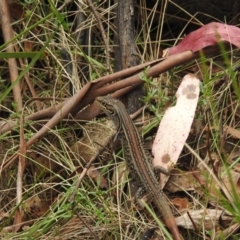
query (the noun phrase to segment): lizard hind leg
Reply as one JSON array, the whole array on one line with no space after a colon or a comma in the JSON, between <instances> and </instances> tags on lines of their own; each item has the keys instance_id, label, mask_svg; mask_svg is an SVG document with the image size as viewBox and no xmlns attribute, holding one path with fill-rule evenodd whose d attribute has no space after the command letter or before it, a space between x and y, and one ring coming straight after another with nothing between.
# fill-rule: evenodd
<instances>
[{"instance_id":1,"label":"lizard hind leg","mask_svg":"<svg viewBox=\"0 0 240 240\"><path fill-rule=\"evenodd\" d=\"M146 202L151 202L152 200L152 198L149 193L148 195L147 192L144 187L140 186L142 187L139 187L135 195L135 198L138 206L140 210L144 209L145 208L143 202L143 201Z\"/></svg>"}]
</instances>

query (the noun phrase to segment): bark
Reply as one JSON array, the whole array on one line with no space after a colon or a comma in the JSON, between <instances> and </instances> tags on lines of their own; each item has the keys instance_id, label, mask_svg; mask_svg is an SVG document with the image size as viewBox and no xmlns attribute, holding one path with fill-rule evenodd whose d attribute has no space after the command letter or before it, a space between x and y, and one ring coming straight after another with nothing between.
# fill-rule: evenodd
<instances>
[{"instance_id":1,"label":"bark","mask_svg":"<svg viewBox=\"0 0 240 240\"><path fill-rule=\"evenodd\" d=\"M123 0L119 0L117 8L117 16L115 21L117 29L117 34L115 37L115 43L118 43L118 47L116 48L114 53L115 57L115 71L119 71L139 64L140 63L140 59L137 53L136 48L135 42L136 36L135 37L134 16L134 6L135 0L129 0L125 1ZM134 112L141 107L142 103L138 99L142 97L143 93L142 87L141 86L136 89L132 91L128 94L124 100L126 102L126 106L130 114Z\"/></svg>"}]
</instances>

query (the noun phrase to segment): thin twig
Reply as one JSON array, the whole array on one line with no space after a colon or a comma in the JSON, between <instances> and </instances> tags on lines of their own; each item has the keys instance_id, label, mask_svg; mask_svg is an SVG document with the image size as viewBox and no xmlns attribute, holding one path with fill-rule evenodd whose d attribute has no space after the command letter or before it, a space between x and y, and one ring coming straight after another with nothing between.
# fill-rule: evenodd
<instances>
[{"instance_id":1,"label":"thin twig","mask_svg":"<svg viewBox=\"0 0 240 240\"><path fill-rule=\"evenodd\" d=\"M103 25L101 21L100 15L96 9L95 8L91 0L87 0L89 7L93 13L96 19L101 32L106 49L106 67L109 72L110 68L110 54L112 51L109 45L109 43L107 39Z\"/></svg>"},{"instance_id":2,"label":"thin twig","mask_svg":"<svg viewBox=\"0 0 240 240\"><path fill-rule=\"evenodd\" d=\"M60 11L68 5L74 1L72 0L66 0L65 3L61 4L63 5L59 7L58 10L59 11Z\"/></svg>"},{"instance_id":3,"label":"thin twig","mask_svg":"<svg viewBox=\"0 0 240 240\"><path fill-rule=\"evenodd\" d=\"M22 221L22 216L23 216L22 212L23 210L21 205L22 199L22 195L23 181L22 181L24 169L25 169L25 164L26 148L26 144L24 136L24 118L22 113L20 120L20 147L19 151L20 151L18 166L17 181L17 190L16 205L19 206L15 214L15 219L14 224L15 226L14 231L16 232L20 229Z\"/></svg>"},{"instance_id":4,"label":"thin twig","mask_svg":"<svg viewBox=\"0 0 240 240\"><path fill-rule=\"evenodd\" d=\"M6 52L15 52L14 46L14 42L12 41L14 34L11 24L11 19L9 9L9 4L6 0L2 0L0 3L0 20L2 27L3 36L5 42L10 42L6 48ZM25 155L26 151L26 147L24 139L23 124L23 117L20 121L20 150L21 155L19 157L18 172L17 177L16 204L19 205L22 200L22 176L24 169ZM13 88L13 94L14 100L16 104L16 111L18 112L21 110L23 105L22 102L21 90L19 82L15 84L15 82L18 77L17 63L15 58L8 58L8 64L11 84L15 85ZM15 226L14 231L17 232L21 226L22 220L21 205L15 213Z\"/></svg>"}]
</instances>

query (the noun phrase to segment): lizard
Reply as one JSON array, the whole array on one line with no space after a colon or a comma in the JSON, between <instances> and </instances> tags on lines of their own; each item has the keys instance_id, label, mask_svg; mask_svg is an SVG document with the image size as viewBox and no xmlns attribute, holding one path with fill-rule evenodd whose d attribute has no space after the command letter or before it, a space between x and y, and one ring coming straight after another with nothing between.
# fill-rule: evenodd
<instances>
[{"instance_id":1,"label":"lizard","mask_svg":"<svg viewBox=\"0 0 240 240\"><path fill-rule=\"evenodd\" d=\"M95 99L95 101L106 115L112 119L117 127L118 131L123 131L123 141L124 147L126 151L125 155L127 164L130 169L130 173L132 174L135 179L140 181L143 188L143 191L149 193L158 209L162 215L164 221L167 227L170 231L172 235L174 240L182 240L181 236L174 217L165 195L162 190L155 176L154 170L151 161L151 155L147 152L145 148L142 140L133 122L128 114L126 109L122 102L109 96L100 96Z\"/></svg>"}]
</instances>

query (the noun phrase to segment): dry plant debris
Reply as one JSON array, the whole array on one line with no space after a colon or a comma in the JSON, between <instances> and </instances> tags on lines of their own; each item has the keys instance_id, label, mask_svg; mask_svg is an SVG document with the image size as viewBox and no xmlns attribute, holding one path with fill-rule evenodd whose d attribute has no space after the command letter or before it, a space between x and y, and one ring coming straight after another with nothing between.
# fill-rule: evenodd
<instances>
[{"instance_id":1,"label":"dry plant debris","mask_svg":"<svg viewBox=\"0 0 240 240\"><path fill-rule=\"evenodd\" d=\"M162 119L164 112L169 112L176 100L175 95L182 79L185 75L200 79L200 95L198 88L194 88L194 94L199 95L198 104L189 112L182 113L184 123L188 121L188 127L176 127L172 135L179 144L185 142L178 137L182 129L185 140L190 128L190 133L183 148L178 146L178 154L174 155L172 150L168 150L171 161L178 164L170 172L169 179L163 189L169 197L169 204L173 204L173 212L184 239L213 239L233 237L238 238L240 221L239 176L240 171L239 158L240 101L239 78L239 28L230 24L223 24L212 17L212 23L202 25L193 14L185 19L176 18L166 10L169 4L182 11L176 1L137 1L136 14L137 50L144 64L117 72L108 74L114 67L114 62L118 58L110 51L116 47L114 40L115 29L114 22L116 5L111 5L109 1L90 2L91 7L83 1L45 1L1 0L0 7L1 34L0 59L1 63L0 96L0 223L1 230L0 239L120 239L124 238L136 239L149 229L157 229L156 234L158 238L163 234L150 213L145 210L140 210L129 191L134 192L134 183L130 185L121 145L113 141L115 129L104 119L94 101L97 96L110 94L116 98L122 97L136 87L144 84L146 93L141 100L148 108L137 121L140 130L149 141L155 136L156 127L161 121L169 123L174 119ZM179 44L169 49L170 56L158 59L160 53L182 39ZM191 24L200 28L195 31L181 32ZM71 62L61 55L64 48L69 55ZM192 94L191 89L181 92L191 98ZM165 126L165 132L170 135L170 128ZM161 133L159 139L167 144ZM160 9L156 2L164 2ZM81 39L90 40L81 44ZM86 29L89 35L82 35ZM165 151L167 146L159 149ZM178 24L182 20L184 25ZM80 89L74 93L73 89ZM193 110L196 106L195 116ZM178 28L172 28L172 24Z\"/></svg>"}]
</instances>

